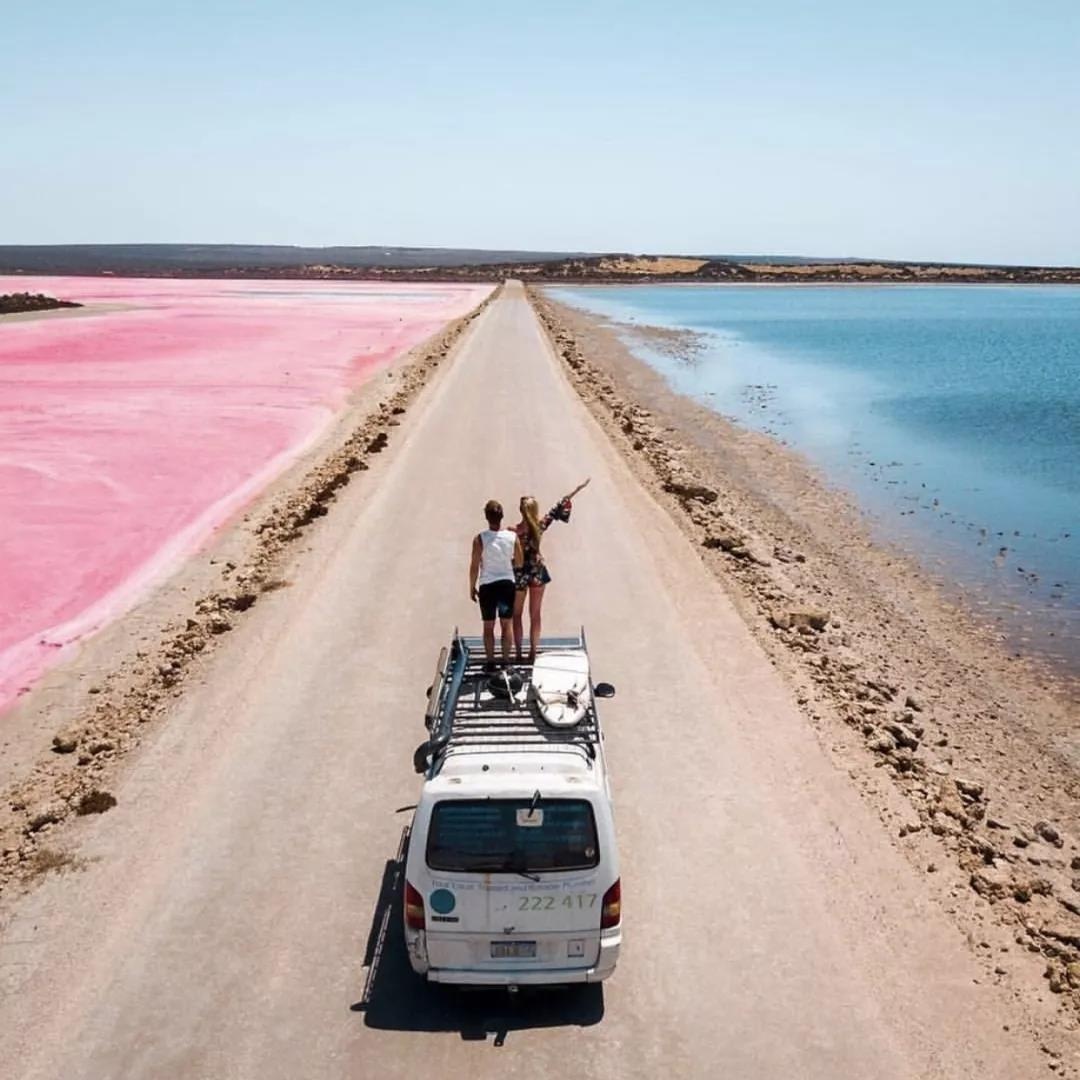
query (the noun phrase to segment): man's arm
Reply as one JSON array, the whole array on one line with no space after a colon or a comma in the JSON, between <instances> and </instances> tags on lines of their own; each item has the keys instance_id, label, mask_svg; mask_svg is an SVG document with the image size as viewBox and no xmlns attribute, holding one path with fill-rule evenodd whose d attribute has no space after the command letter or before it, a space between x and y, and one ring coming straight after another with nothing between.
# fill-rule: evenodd
<instances>
[{"instance_id":1,"label":"man's arm","mask_svg":"<svg viewBox=\"0 0 1080 1080\"><path fill-rule=\"evenodd\" d=\"M477 593L476 584L479 572L482 552L482 543L479 535L474 537L469 571L469 584L470 598L474 603L477 599Z\"/></svg>"}]
</instances>

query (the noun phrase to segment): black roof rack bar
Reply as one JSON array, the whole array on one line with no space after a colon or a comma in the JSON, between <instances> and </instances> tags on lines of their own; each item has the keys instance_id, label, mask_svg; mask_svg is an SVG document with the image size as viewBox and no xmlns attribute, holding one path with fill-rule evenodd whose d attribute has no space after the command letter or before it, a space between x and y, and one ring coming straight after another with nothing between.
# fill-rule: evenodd
<instances>
[{"instance_id":1,"label":"black roof rack bar","mask_svg":"<svg viewBox=\"0 0 1080 1080\"><path fill-rule=\"evenodd\" d=\"M512 714L502 713L471 713L458 714L454 721L450 733L490 727L496 727L503 730L518 728L548 735L579 730L587 730L597 726L585 718L573 728L562 728L546 726L535 717L525 713Z\"/></svg>"},{"instance_id":2,"label":"black roof rack bar","mask_svg":"<svg viewBox=\"0 0 1080 1080\"><path fill-rule=\"evenodd\" d=\"M475 733L460 737L452 736L446 745L463 745L467 743L498 742L513 742L524 745L528 744L557 745L561 744L582 742L581 736L560 736L553 738L522 732L505 732L488 731Z\"/></svg>"},{"instance_id":3,"label":"black roof rack bar","mask_svg":"<svg viewBox=\"0 0 1080 1080\"><path fill-rule=\"evenodd\" d=\"M485 745L463 748L452 748L439 758L440 762L449 757L459 757L469 755L481 755L489 757L520 752L519 746L510 744L499 746ZM563 752L578 755L587 762L594 760L590 751L590 744L578 743L576 744L561 744L560 748Z\"/></svg>"}]
</instances>

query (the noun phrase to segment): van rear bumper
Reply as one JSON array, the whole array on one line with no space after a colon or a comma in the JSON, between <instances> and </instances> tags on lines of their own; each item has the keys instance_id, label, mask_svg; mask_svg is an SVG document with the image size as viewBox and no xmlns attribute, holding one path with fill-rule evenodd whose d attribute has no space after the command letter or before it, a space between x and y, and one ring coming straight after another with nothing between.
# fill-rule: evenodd
<instances>
[{"instance_id":1,"label":"van rear bumper","mask_svg":"<svg viewBox=\"0 0 1080 1080\"><path fill-rule=\"evenodd\" d=\"M601 939L598 961L594 966L587 968L521 968L517 969L449 968L422 967L413 961L414 970L425 975L428 981L450 985L471 986L560 986L602 982L613 973L617 964L621 943L621 932Z\"/></svg>"}]
</instances>

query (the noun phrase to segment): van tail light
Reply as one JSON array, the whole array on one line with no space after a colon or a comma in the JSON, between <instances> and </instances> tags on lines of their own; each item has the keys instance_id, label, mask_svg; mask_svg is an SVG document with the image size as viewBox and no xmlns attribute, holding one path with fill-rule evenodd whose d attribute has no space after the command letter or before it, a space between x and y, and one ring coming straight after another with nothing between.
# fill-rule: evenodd
<instances>
[{"instance_id":1,"label":"van tail light","mask_svg":"<svg viewBox=\"0 0 1080 1080\"><path fill-rule=\"evenodd\" d=\"M425 926L425 913L423 900L421 894L406 880L404 901L405 913L405 922L408 929L415 930L423 930Z\"/></svg>"},{"instance_id":2,"label":"van tail light","mask_svg":"<svg viewBox=\"0 0 1080 1080\"><path fill-rule=\"evenodd\" d=\"M615 882L606 892L603 897L600 928L607 929L617 927L621 921L621 879Z\"/></svg>"}]
</instances>

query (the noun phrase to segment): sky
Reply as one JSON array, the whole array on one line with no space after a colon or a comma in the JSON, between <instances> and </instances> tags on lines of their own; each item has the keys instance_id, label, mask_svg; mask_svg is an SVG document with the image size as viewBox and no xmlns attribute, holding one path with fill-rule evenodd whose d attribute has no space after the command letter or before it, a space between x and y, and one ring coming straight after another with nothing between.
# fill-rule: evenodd
<instances>
[{"instance_id":1,"label":"sky","mask_svg":"<svg viewBox=\"0 0 1080 1080\"><path fill-rule=\"evenodd\" d=\"M691 0L550 0L498 3L343 0L189 0L183 5L107 0L0 1L0 243L200 243L365 244L547 250L855 256L1080 265L1080 4L1073 0L906 0L902 3Z\"/></svg>"}]
</instances>

